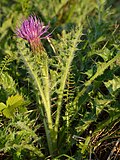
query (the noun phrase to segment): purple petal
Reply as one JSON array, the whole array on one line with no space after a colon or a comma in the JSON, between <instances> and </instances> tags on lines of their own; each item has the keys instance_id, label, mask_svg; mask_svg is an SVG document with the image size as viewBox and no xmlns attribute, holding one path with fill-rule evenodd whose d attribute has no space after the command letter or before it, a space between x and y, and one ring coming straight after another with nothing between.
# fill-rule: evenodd
<instances>
[{"instance_id":1,"label":"purple petal","mask_svg":"<svg viewBox=\"0 0 120 160\"><path fill-rule=\"evenodd\" d=\"M29 41L33 40L39 37L41 38L39 39L44 39L50 37L51 33L47 34L48 35L43 36L43 34L47 33L48 29L49 29L49 25L45 26L44 25L41 21L36 18L36 16L29 16L28 19L24 20L20 28L18 29L17 27L16 31L16 35L20 37Z\"/></svg>"}]
</instances>

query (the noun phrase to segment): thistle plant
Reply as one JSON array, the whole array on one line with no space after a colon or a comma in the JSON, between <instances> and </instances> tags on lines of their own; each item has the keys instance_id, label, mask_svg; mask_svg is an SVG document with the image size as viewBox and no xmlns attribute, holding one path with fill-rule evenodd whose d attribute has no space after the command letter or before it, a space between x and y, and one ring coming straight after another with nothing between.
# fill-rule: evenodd
<instances>
[{"instance_id":1,"label":"thistle plant","mask_svg":"<svg viewBox=\"0 0 120 160\"><path fill-rule=\"evenodd\" d=\"M49 28L49 25L45 26L44 26L43 22L39 22L41 21L37 19L36 16L29 16L28 19L24 20L21 26L21 27L16 29L16 35L21 38L27 40L30 44L32 51L36 53L43 53L42 55L34 56L34 59L32 54L32 57L27 57L22 54L22 59L26 65L28 69L28 71L34 81L34 87L37 88L38 92L36 98L37 96L37 99L42 116L45 117L44 111L46 113L47 117L47 119L43 119L45 129L48 143L50 153L52 154L53 152L53 139L52 141L53 135L52 137L53 130L51 109L50 105L49 88L49 84L48 77L49 79L48 70L48 58L45 52L43 51L45 51L41 42L41 39L47 39L50 37L51 33L46 34ZM29 64L29 62L28 61L32 58L33 58L32 60L34 64L34 67ZM41 82L38 75L40 72L40 75L44 77L43 80L43 82ZM38 64L39 68L40 66L39 71L36 72L36 69ZM45 86L44 88L42 85L42 84ZM44 93L45 90L47 94ZM42 103L41 101L42 98ZM45 34L47 35L44 35Z\"/></svg>"},{"instance_id":2,"label":"thistle plant","mask_svg":"<svg viewBox=\"0 0 120 160\"><path fill-rule=\"evenodd\" d=\"M51 34L50 33L48 34L47 32L49 28L49 25L45 26L44 27L43 21L42 23L39 19L38 20L36 16L29 16L27 20L26 18L21 25L21 26L19 29L17 26L16 33L17 36L22 38L28 41L29 42L31 47L33 51L41 51L43 48L42 44L40 40L42 39L46 39L50 37Z\"/></svg>"},{"instance_id":3,"label":"thistle plant","mask_svg":"<svg viewBox=\"0 0 120 160\"><path fill-rule=\"evenodd\" d=\"M63 159L69 159L73 160L80 159L101 159L105 160L111 158L116 159L119 155L119 146L115 145L119 142L120 110L120 43L119 25L118 23L120 15L119 10L119 3L115 0L67 0L56 0L48 1L42 0L30 1L26 0L18 1L9 1L3 0L1 3L2 7L0 34L1 45L0 46L0 108L0 159L22 159L52 159L56 160ZM21 96L30 103L24 111L20 99ZM28 17L17 23L18 25L15 31L16 20L23 15ZM54 32L54 37L49 31L49 20L52 28L56 28ZM42 21L35 15L28 16L35 12L41 17ZM11 10L7 7L11 5ZM17 38L13 36L16 33Z\"/></svg>"},{"instance_id":4,"label":"thistle plant","mask_svg":"<svg viewBox=\"0 0 120 160\"><path fill-rule=\"evenodd\" d=\"M19 49L20 47L20 52L21 58L25 65L32 79L35 91L39 109L43 118L43 121L47 139L49 151L50 155L53 156L55 152L56 154L57 152L57 148L59 128L60 118L62 106L63 104L64 90L66 86L66 81L68 76L70 72L71 64L74 57L74 52L75 52L77 48L77 44L80 42L79 38L81 34L82 27L78 28L69 35L65 33L63 33L63 42L65 37L65 39L69 39L69 43L65 45L67 49L65 52L64 47L63 45L62 47L62 42L60 44L60 49L63 47L64 56L63 58L62 51L60 56L59 57L60 61L58 63L58 56L54 57L54 60L49 58L48 58L47 54L44 50L40 50L42 45L40 41L42 38L46 39L50 37L51 33L46 34L48 35L42 36L42 35L47 32L49 27L48 26L44 27L42 22L41 22L34 17L30 16L27 21L26 19L21 26L21 28L17 30L16 34L20 37L26 40L30 43L32 49L36 52L42 51L42 54L32 54L26 50L26 48L25 47L22 51L23 45L21 47L19 42L18 47ZM56 106L56 110L55 117L53 117L53 112L51 111L52 107L52 98L54 98L54 94L56 94L57 98L57 102L54 102ZM51 61L56 64L61 71L60 74L57 74L57 69L56 67L56 71L49 68L49 62ZM55 81L54 76L58 76Z\"/></svg>"}]
</instances>

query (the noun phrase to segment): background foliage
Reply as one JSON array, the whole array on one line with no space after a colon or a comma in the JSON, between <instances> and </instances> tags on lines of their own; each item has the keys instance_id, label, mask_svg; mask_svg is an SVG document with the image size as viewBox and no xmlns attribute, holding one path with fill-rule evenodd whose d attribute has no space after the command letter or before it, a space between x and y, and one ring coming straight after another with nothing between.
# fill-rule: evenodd
<instances>
[{"instance_id":1,"label":"background foliage","mask_svg":"<svg viewBox=\"0 0 120 160\"><path fill-rule=\"evenodd\" d=\"M91 159L118 159L120 154L119 148L120 142L120 25L120 2L116 0L35 0L1 0L1 9L0 20L1 18L0 37L1 42L0 49L0 158L5 160L46 159L70 159L74 160ZM15 32L16 26L20 26L22 17L27 17L33 13L46 24L50 23L50 31L52 34L50 41L42 40L45 51L44 56L33 55L27 42L16 37ZM50 102L50 114L53 124L51 134L56 133L52 138L55 142L54 154L52 155L46 132L45 125L48 116L47 112L49 105L44 105L43 101L44 95ZM45 80L48 75L48 81ZM117 145L115 149L113 147Z\"/></svg>"}]
</instances>

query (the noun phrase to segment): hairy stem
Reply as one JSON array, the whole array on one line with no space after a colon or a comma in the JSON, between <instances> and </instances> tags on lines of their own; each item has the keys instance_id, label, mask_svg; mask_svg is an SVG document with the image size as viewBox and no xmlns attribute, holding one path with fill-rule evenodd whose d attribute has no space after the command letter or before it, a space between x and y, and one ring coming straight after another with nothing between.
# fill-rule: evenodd
<instances>
[{"instance_id":1,"label":"hairy stem","mask_svg":"<svg viewBox=\"0 0 120 160\"><path fill-rule=\"evenodd\" d=\"M40 96L37 96L41 112L41 114L42 114L44 118L43 119L45 130L47 138L48 145L51 156L53 153L53 146L52 142L53 144L52 135L51 135L53 132L53 128L52 123L51 112L49 98L49 94L48 90L49 88L48 77L47 78L46 76L48 76L48 71L46 72L45 72L46 70L47 69L43 67L42 71L43 69L45 76L45 82L46 86L45 87L45 92L44 90L40 80L37 74L34 70L34 66L33 68L32 63L30 63L29 58L27 55L22 55L24 54L20 53L21 54L21 58L24 62L24 63L27 68L30 75L34 82L34 84L38 91L39 94L40 92ZM43 106L44 106L47 117L47 122L46 122L43 108L41 106L40 101L40 97L41 95Z\"/></svg>"}]
</instances>

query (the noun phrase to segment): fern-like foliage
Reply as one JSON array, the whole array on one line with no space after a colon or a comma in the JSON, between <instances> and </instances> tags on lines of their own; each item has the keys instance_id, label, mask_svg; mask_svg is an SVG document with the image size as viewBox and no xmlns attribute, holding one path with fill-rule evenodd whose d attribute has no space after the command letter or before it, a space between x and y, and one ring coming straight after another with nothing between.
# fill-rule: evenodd
<instances>
[{"instance_id":1,"label":"fern-like foliage","mask_svg":"<svg viewBox=\"0 0 120 160\"><path fill-rule=\"evenodd\" d=\"M31 157L38 158L43 158L44 156L41 151L36 144L39 140L40 141L38 137L35 132L37 128L38 127L34 128L34 121L31 121L29 118L29 112L24 112L17 114L15 118L11 121L9 121L9 126L7 121L6 125L1 122L2 128L0 131L0 150L1 154L3 152L7 154L9 153L12 153L12 155L10 154L8 157L12 159L22 159L22 155L25 154L28 159L28 156L31 160Z\"/></svg>"},{"instance_id":2,"label":"fern-like foliage","mask_svg":"<svg viewBox=\"0 0 120 160\"><path fill-rule=\"evenodd\" d=\"M1 101L5 102L8 97L9 96L13 94L17 93L16 87L17 85L14 80L12 76L11 76L9 72L10 68L9 70L11 64L12 64L15 59L15 57L11 56L13 55L8 54L1 60L0 67L0 89L1 87L0 91L1 89L0 96L0 101Z\"/></svg>"}]
</instances>

